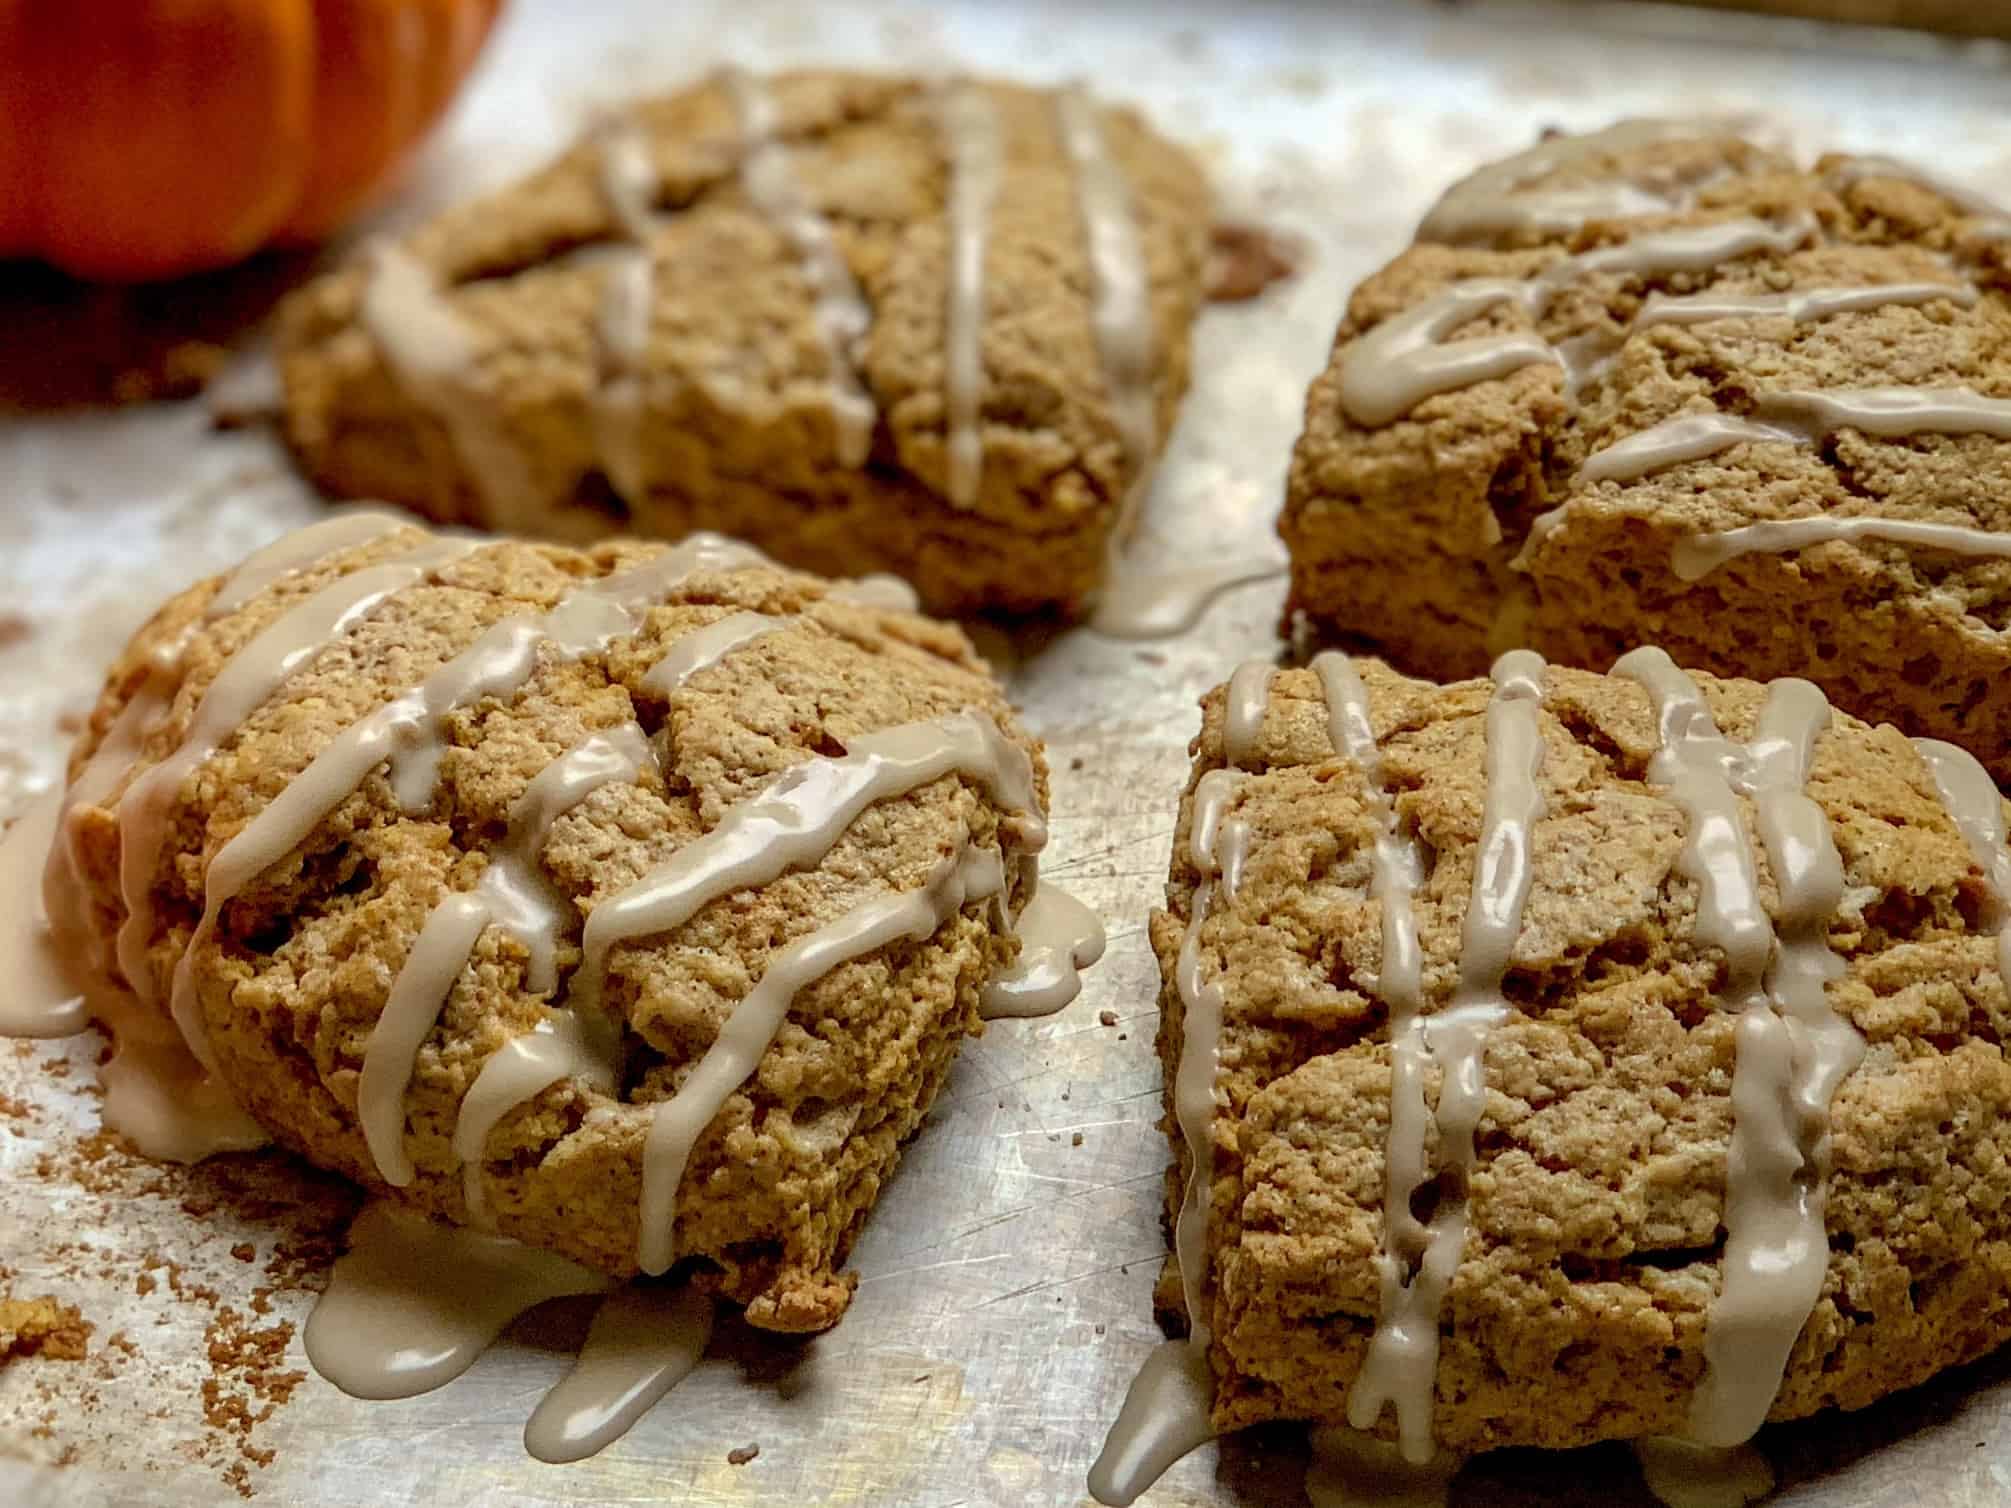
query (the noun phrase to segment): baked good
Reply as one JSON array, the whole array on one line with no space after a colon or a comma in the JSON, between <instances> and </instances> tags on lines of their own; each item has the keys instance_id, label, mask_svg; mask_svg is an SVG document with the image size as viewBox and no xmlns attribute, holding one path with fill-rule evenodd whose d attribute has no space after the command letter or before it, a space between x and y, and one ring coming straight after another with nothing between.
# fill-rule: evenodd
<instances>
[{"instance_id":1,"label":"baked good","mask_svg":"<svg viewBox=\"0 0 2011 1508\"><path fill-rule=\"evenodd\" d=\"M1555 660L1602 670L1635 642L1660 642L1682 663L1728 675L1806 675L1847 710L1975 749L2001 781L2011 776L2011 702L1985 694L2011 667L2011 273L2011 217L1886 159L1826 157L1808 172L1706 124L1639 120L1591 136L1550 139L1457 185L1422 224L1419 242L1355 291L1328 368L1312 387L1280 528L1293 555L1290 607L1323 632L1375 644L1403 668L1440 679L1480 673L1494 653L1524 642Z\"/></svg>"},{"instance_id":2,"label":"baked good","mask_svg":"<svg viewBox=\"0 0 2011 1508\"><path fill-rule=\"evenodd\" d=\"M1832 711L1812 684L1687 676L1659 650L1640 650L1606 677L1511 653L1485 678L1439 687L1330 652L1303 670L1250 666L1209 696L1176 834L1167 909L1154 915L1174 1167L1168 1200L1188 1276L1161 1289L1178 1320L1198 1320L1212 1368L1213 1428L1291 1417L1374 1429L1414 1455L1685 1433L1727 1447L1772 1420L1867 1404L2011 1338L2011 1074L1999 1047L2011 1018L2011 872L2003 799L1970 756ZM1198 1147L1204 1175L1180 1203Z\"/></svg>"},{"instance_id":3,"label":"baked good","mask_svg":"<svg viewBox=\"0 0 2011 1508\"><path fill-rule=\"evenodd\" d=\"M976 79L944 84L821 70L760 80L730 69L688 90L632 105L529 180L454 209L301 292L283 314L279 344L288 436L306 471L334 496L387 498L437 518L572 540L625 531L674 539L701 527L744 537L786 562L832 574L900 573L939 611L1074 609L1081 606L1178 409L1208 251L1209 191L1197 164L1127 111L1101 109L1075 90L1052 94Z\"/></svg>"},{"instance_id":4,"label":"baked good","mask_svg":"<svg viewBox=\"0 0 2011 1508\"><path fill-rule=\"evenodd\" d=\"M72 760L72 784L50 856L49 914L67 945L137 997L108 1008L127 1076L153 1073L162 1044L188 1047L257 1126L212 1110L226 1146L270 1137L412 1212L498 1232L616 1277L679 1265L772 1330L817 1330L838 1320L851 1291L840 1265L906 1138L925 1115L986 994L1012 978L1045 826L1042 758L960 631L883 603L884 589L791 573L724 539L569 547L436 536L385 514L333 518L170 600L121 657ZM147 1139L160 1108L114 1075L107 1121Z\"/></svg>"}]
</instances>

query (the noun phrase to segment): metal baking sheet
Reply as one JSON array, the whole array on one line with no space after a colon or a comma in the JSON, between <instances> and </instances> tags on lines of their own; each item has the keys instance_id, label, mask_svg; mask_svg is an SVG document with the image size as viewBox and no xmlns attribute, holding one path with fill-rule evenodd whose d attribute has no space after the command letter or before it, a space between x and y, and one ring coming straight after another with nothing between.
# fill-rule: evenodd
<instances>
[{"instance_id":1,"label":"metal baking sheet","mask_svg":"<svg viewBox=\"0 0 2011 1508\"><path fill-rule=\"evenodd\" d=\"M1142 925L1159 898L1197 696L1243 658L1277 654L1278 584L1239 589L1182 639L1131 645L1076 631L1037 645L985 634L1055 767L1051 872L1105 913L1112 947L1077 1004L1050 1021L997 1024L965 1049L948 1091L888 1189L853 1259L862 1281L851 1314L833 1334L796 1345L727 1330L700 1371L621 1442L592 1461L551 1468L523 1454L521 1425L585 1322L577 1306L538 1313L447 1389L403 1403L356 1403L305 1371L296 1333L347 1202L339 1187L279 1158L232 1159L188 1173L136 1165L93 1142L92 1037L0 1055L0 1286L74 1301L95 1327L83 1362L25 1359L0 1368L0 1502L363 1503L1081 1504L1087 1466L1154 1331L1148 1297L1162 1253L1154 971ZM1398 248L1437 188L1481 158L1520 146L1546 125L1591 126L1623 114L1758 110L1802 152L1830 143L1912 155L1979 184L2006 179L2004 48L1631 4L1244 4L880 3L851 6L519 0L458 109L387 217L517 173L610 103L732 59L756 67L822 62L1084 78L1200 146L1222 181L1227 210L1292 231L1308 254L1298 280L1252 305L1210 311L1199 330L1193 391L1146 514L1139 564L1277 551L1271 528L1303 398L1351 284ZM0 810L47 786L109 654L162 595L316 511L268 433L214 431L200 402L0 420ZM1871 1411L1763 1433L1789 1503L1938 1508L2011 1502L2011 1358L1998 1358ZM1472 1466L1453 1491L1455 1504L1645 1503L1618 1447L1563 1456L1515 1453ZM1297 1432L1281 1429L1197 1451L1144 1500L1153 1506L1302 1502Z\"/></svg>"}]
</instances>

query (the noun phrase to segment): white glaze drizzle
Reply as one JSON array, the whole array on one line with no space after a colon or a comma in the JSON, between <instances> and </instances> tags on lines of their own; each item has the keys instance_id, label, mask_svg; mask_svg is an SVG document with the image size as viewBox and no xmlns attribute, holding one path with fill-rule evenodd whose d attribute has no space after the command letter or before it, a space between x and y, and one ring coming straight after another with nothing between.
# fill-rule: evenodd
<instances>
[{"instance_id":1,"label":"white glaze drizzle","mask_svg":"<svg viewBox=\"0 0 2011 1508\"><path fill-rule=\"evenodd\" d=\"M1775 1476L1765 1457L1749 1443L1729 1448L1715 1448L1672 1437L1650 1437L1630 1441L1648 1491L1667 1508L1744 1508L1768 1496L1775 1487Z\"/></svg>"},{"instance_id":2,"label":"white glaze drizzle","mask_svg":"<svg viewBox=\"0 0 2011 1508\"><path fill-rule=\"evenodd\" d=\"M1687 325L1726 319L1784 318L1796 323L1813 322L1846 313L1867 312L1889 306L1917 306L1943 300L1962 308L1972 307L1980 296L1974 285L1930 282L1905 282L1851 287L1827 287L1775 293L1737 293L1707 292L1677 296L1656 293L1648 298L1630 325L1632 332L1667 324Z\"/></svg>"},{"instance_id":3,"label":"white glaze drizzle","mask_svg":"<svg viewBox=\"0 0 2011 1508\"><path fill-rule=\"evenodd\" d=\"M795 254L813 294L816 319L829 352L831 405L840 464L853 469L864 465L869 457L878 412L856 369L863 343L871 327L872 314L828 220L811 204L795 170L790 149L778 138L775 102L764 83L738 67L726 67L717 75L735 113L742 142L740 181L750 203L771 222Z\"/></svg>"},{"instance_id":4,"label":"white glaze drizzle","mask_svg":"<svg viewBox=\"0 0 2011 1508\"><path fill-rule=\"evenodd\" d=\"M1753 419L1717 413L1683 413L1632 434L1589 456L1578 471L1581 481L1630 483L1670 467L1712 457L1736 445L1751 442L1812 443L1845 428L1887 439L1921 434L2011 436L2011 399L1987 397L1964 388L1937 389L1890 386L1853 389L1787 390L1759 395L1753 402ZM1684 537L1674 547L1673 570L1681 580L1695 580L1740 554L1790 551L1833 539L1879 538L1984 557L2004 553L1996 532L1927 521L1819 515ZM1521 570L1569 513L1573 499L1536 516L1513 565Z\"/></svg>"},{"instance_id":5,"label":"white glaze drizzle","mask_svg":"<svg viewBox=\"0 0 2011 1508\"><path fill-rule=\"evenodd\" d=\"M1719 1000L1738 1013L1723 1223L1728 1233L1718 1293L1706 1317L1704 1376L1691 1402L1688 1434L1701 1445L1723 1448L1743 1444L1760 1427L1779 1389L1790 1351L1820 1293L1829 1255L1823 1219L1830 1159L1828 1109L1837 1088L1863 1057L1863 1038L1827 1004L1826 985L1843 970L1827 939L1828 924L1843 896L1844 874L1826 814L1805 792L1816 741L1830 722L1822 692L1803 680L1782 680L1770 686L1752 740L1742 747L1723 738L1695 684L1658 649L1641 649L1621 659L1613 673L1641 683L1656 708L1661 737L1649 774L1689 816L1690 829L1677 869L1699 883L1696 936L1727 956L1727 982ZM1749 801L1778 895L1778 929L1762 904L1741 795Z\"/></svg>"},{"instance_id":6,"label":"white glaze drizzle","mask_svg":"<svg viewBox=\"0 0 2011 1508\"><path fill-rule=\"evenodd\" d=\"M1943 802L1954 819L1984 877L1993 904L1988 924L1997 929L1996 960L2001 980L2011 989L2011 851L2007 851L2004 803L1995 783L1975 757L1960 747L1941 741L1916 737L1912 745L1928 767Z\"/></svg>"},{"instance_id":7,"label":"white glaze drizzle","mask_svg":"<svg viewBox=\"0 0 2011 1508\"><path fill-rule=\"evenodd\" d=\"M364 280L358 315L393 379L417 405L441 422L459 464L488 508L487 523L502 529L525 529L535 524L543 502L528 461L500 413L494 394L484 391L478 380L480 337L448 299L429 271L406 250L387 242L371 247L364 260Z\"/></svg>"},{"instance_id":8,"label":"white glaze drizzle","mask_svg":"<svg viewBox=\"0 0 2011 1508\"><path fill-rule=\"evenodd\" d=\"M601 367L590 407L596 451L604 475L617 495L634 505L648 495L647 473L643 452L647 361L655 296L655 278L650 243L654 232L657 174L648 140L633 119L621 118L606 125L597 145L597 185L612 219L629 242L610 260L601 283L594 324Z\"/></svg>"},{"instance_id":9,"label":"white glaze drizzle","mask_svg":"<svg viewBox=\"0 0 2011 1508\"><path fill-rule=\"evenodd\" d=\"M1276 673L1275 667L1263 661L1252 661L1239 666L1232 674L1224 696L1223 735L1225 761L1233 766L1246 765L1256 752L1269 702L1271 685Z\"/></svg>"},{"instance_id":10,"label":"white glaze drizzle","mask_svg":"<svg viewBox=\"0 0 2011 1508\"><path fill-rule=\"evenodd\" d=\"M391 789L408 812L429 804L444 747L443 726L452 712L484 696L510 694L527 682L542 646L573 659L635 630L645 609L696 570L759 563L759 554L716 536L698 535L644 565L580 588L545 616L503 619L421 683L345 729L212 858L205 876L203 915L175 970L173 1015L192 1051L213 1069L194 986L193 960L213 937L223 908L247 884L298 845L379 766L388 760Z\"/></svg>"},{"instance_id":11,"label":"white glaze drizzle","mask_svg":"<svg viewBox=\"0 0 2011 1508\"><path fill-rule=\"evenodd\" d=\"M1545 663L1533 652L1518 649L1497 660L1492 673L1496 688L1485 714L1486 793L1454 994L1445 1009L1415 1016L1401 1036L1392 1029L1392 1100L1387 1172L1381 1314L1348 1400L1348 1423L1360 1431L1372 1428L1387 1405L1395 1408L1401 1454L1416 1465L1434 1454L1432 1422L1441 1311L1463 1253L1467 1231L1466 1186L1476 1159L1474 1136L1485 1105L1484 1058L1488 1037L1510 1012L1501 990L1531 885L1533 831L1544 810L1540 777L1544 757L1539 712ZM1428 1223L1416 1230L1412 1199L1429 1182L1425 1134L1434 1123L1439 1137L1441 1195ZM1437 1107L1423 1109L1423 1077L1428 1061L1442 1069Z\"/></svg>"},{"instance_id":12,"label":"white glaze drizzle","mask_svg":"<svg viewBox=\"0 0 2011 1508\"><path fill-rule=\"evenodd\" d=\"M1087 1477L1091 1494L1111 1508L1126 1508L1173 1463L1215 1434L1211 1418L1214 1387L1207 1289L1206 1236L1213 1186L1215 1093L1225 1002L1219 980L1203 976L1201 936L1217 891L1233 905L1251 834L1246 820L1227 815L1241 784L1227 730L1240 678L1245 698L1257 687L1267 695L1274 668L1261 661L1240 666L1225 694L1225 767L1206 771L1194 785L1187 850L1198 877L1190 899L1189 919L1174 969L1174 985L1182 1005L1182 1043L1172 1091L1174 1117L1190 1162L1174 1227L1174 1242L1189 1327L1187 1338L1164 1341L1153 1349L1130 1386L1120 1413ZM1266 709L1246 703L1233 715L1242 727L1243 748L1251 746Z\"/></svg>"},{"instance_id":13,"label":"white glaze drizzle","mask_svg":"<svg viewBox=\"0 0 2011 1508\"><path fill-rule=\"evenodd\" d=\"M615 1290L598 1307L582 1349L565 1377L548 1392L527 1423L524 1437L527 1450L537 1459L557 1465L586 1458L609 1445L695 1368L710 1341L715 1308L711 1296L684 1283L671 1286L634 1284Z\"/></svg>"},{"instance_id":14,"label":"white glaze drizzle","mask_svg":"<svg viewBox=\"0 0 2011 1508\"><path fill-rule=\"evenodd\" d=\"M1014 963L995 973L980 992L980 1016L986 1020L1045 1016L1062 1009L1081 992L1081 972L1101 959L1107 943L1103 924L1095 912L1067 892L1042 882L1014 921L1013 929L1020 939L1022 952Z\"/></svg>"},{"instance_id":15,"label":"white glaze drizzle","mask_svg":"<svg viewBox=\"0 0 2011 1508\"><path fill-rule=\"evenodd\" d=\"M0 1036L53 1038L74 1034L88 1027L91 1015L76 967L65 955L53 934L42 893L43 871L58 841L66 804L65 792L59 788L41 794L15 821L0 840L0 958L7 959L12 975L8 990L0 994Z\"/></svg>"},{"instance_id":16,"label":"white glaze drizzle","mask_svg":"<svg viewBox=\"0 0 2011 1508\"><path fill-rule=\"evenodd\" d=\"M1003 140L998 108L983 85L961 79L943 89L935 104L949 169L946 221L945 397L948 465L946 495L954 507L969 509L976 503L982 484L983 444L980 422L984 388L985 256L991 208L998 190L1003 164Z\"/></svg>"},{"instance_id":17,"label":"white glaze drizzle","mask_svg":"<svg viewBox=\"0 0 2011 1508\"><path fill-rule=\"evenodd\" d=\"M1587 485L1604 481L1629 482L1669 467L1713 456L1741 443L1774 441L1799 442L1803 436L1795 429L1726 413L1685 413L1635 433L1590 455L1579 469L1579 479ZM1533 548L1563 514L1561 508L1541 516L1532 524L1529 548Z\"/></svg>"},{"instance_id":18,"label":"white glaze drizzle","mask_svg":"<svg viewBox=\"0 0 2011 1508\"><path fill-rule=\"evenodd\" d=\"M572 903L557 893L540 868L539 859L553 824L600 786L611 782L632 783L656 761L642 728L630 723L586 736L536 775L513 806L505 836L472 891L449 895L435 906L396 977L367 1045L358 1088L358 1118L379 1173L393 1188L409 1185L415 1170L403 1146L404 1102L417 1057L484 929L494 924L526 948L525 989L546 994L557 987L556 954L560 931L574 915Z\"/></svg>"},{"instance_id":19,"label":"white glaze drizzle","mask_svg":"<svg viewBox=\"0 0 2011 1508\"><path fill-rule=\"evenodd\" d=\"M428 1221L380 1202L367 1205L351 1226L348 1252L334 1263L329 1285L310 1315L302 1338L309 1358L320 1374L352 1397L376 1400L409 1397L438 1388L462 1373L518 1314L552 1297L604 1292L611 1280L554 1254L495 1237Z\"/></svg>"},{"instance_id":20,"label":"white glaze drizzle","mask_svg":"<svg viewBox=\"0 0 2011 1508\"><path fill-rule=\"evenodd\" d=\"M710 831L686 844L670 861L595 905L582 934L583 962L572 986L573 1009L591 1024L596 1020L610 952L618 945L680 927L706 905L734 891L769 882L791 868L819 862L867 806L954 774L973 780L1016 815L1022 849L1036 853L1044 840L1027 757L983 714L965 713L938 721L903 725L852 739L847 754L795 765L762 793L733 806ZM864 904L830 927L782 950L673 1098L653 1107L644 1160L639 1264L645 1272L662 1273L672 1261L676 1190L693 1143L734 1089L750 1074L797 991L829 968L912 931L924 913L941 918L984 891L960 863L919 894Z\"/></svg>"},{"instance_id":21,"label":"white glaze drizzle","mask_svg":"<svg viewBox=\"0 0 2011 1508\"><path fill-rule=\"evenodd\" d=\"M1812 517L1765 522L1678 540L1672 550L1672 573L1681 581L1699 580L1732 559L1755 553L1792 553L1820 543L1877 540L1979 558L2011 558L2011 534L1926 521L1860 516L1819 515Z\"/></svg>"},{"instance_id":22,"label":"white glaze drizzle","mask_svg":"<svg viewBox=\"0 0 2011 1508\"><path fill-rule=\"evenodd\" d=\"M1281 578L1289 566L1271 559L1232 559L1219 563L1154 572L1118 569L1115 562L1087 626L1096 632L1116 639L1141 640L1175 636L1193 627L1216 599L1237 587Z\"/></svg>"},{"instance_id":23,"label":"white glaze drizzle","mask_svg":"<svg viewBox=\"0 0 2011 1508\"><path fill-rule=\"evenodd\" d=\"M430 539L401 558L346 574L292 607L229 658L203 693L180 744L132 781L118 803L121 895L127 913L117 935L117 960L127 985L144 1005L153 1005L160 995L147 952L154 939L156 916L152 898L173 813L184 784L294 672L313 661L326 647L346 637L388 599L469 551L465 541Z\"/></svg>"},{"instance_id":24,"label":"white glaze drizzle","mask_svg":"<svg viewBox=\"0 0 2011 1508\"><path fill-rule=\"evenodd\" d=\"M1506 158L1486 164L1451 186L1421 221L1415 239L1460 244L1519 231L1555 236L1593 221L1680 209L1679 185L1608 179L1564 188L1533 190L1528 186L1581 159L1604 152L1621 152L1666 141L1703 140L1730 127L1730 123L1660 119L1631 119L1591 133L1555 136Z\"/></svg>"},{"instance_id":25,"label":"white glaze drizzle","mask_svg":"<svg viewBox=\"0 0 2011 1508\"><path fill-rule=\"evenodd\" d=\"M1095 292L1093 323L1114 419L1129 462L1143 468L1157 441L1156 397L1153 379L1155 331L1150 282L1130 187L1106 141L1097 105L1078 87L1057 90L1054 101L1058 133L1075 172L1078 211L1087 245Z\"/></svg>"},{"instance_id":26,"label":"white glaze drizzle","mask_svg":"<svg viewBox=\"0 0 2011 1508\"><path fill-rule=\"evenodd\" d=\"M1536 362L1564 362L1558 350L1533 329L1447 341L1451 332L1503 303L1519 307L1531 321L1540 319L1559 292L1591 275L1649 275L1705 270L1761 250L1786 254L1816 234L1816 223L1804 214L1778 224L1747 218L1646 233L1625 242L1563 258L1527 280L1479 278L1454 281L1436 294L1380 322L1350 344L1340 363L1340 401L1356 424L1377 428L1403 416L1426 398L1504 376Z\"/></svg>"},{"instance_id":27,"label":"white glaze drizzle","mask_svg":"<svg viewBox=\"0 0 2011 1508\"><path fill-rule=\"evenodd\" d=\"M721 662L736 650L788 626L791 620L749 611L739 611L682 635L642 678L643 689L666 699L696 674Z\"/></svg>"}]
</instances>

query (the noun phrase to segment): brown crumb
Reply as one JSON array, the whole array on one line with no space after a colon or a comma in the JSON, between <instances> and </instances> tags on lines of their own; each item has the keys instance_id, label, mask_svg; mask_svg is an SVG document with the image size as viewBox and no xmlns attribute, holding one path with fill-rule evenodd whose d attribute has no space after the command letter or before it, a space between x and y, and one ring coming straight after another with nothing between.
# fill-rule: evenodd
<instances>
[{"instance_id":1,"label":"brown crumb","mask_svg":"<svg viewBox=\"0 0 2011 1508\"><path fill-rule=\"evenodd\" d=\"M22 613L15 611L0 612L0 648L11 646L33 636L34 623Z\"/></svg>"},{"instance_id":2,"label":"brown crumb","mask_svg":"<svg viewBox=\"0 0 2011 1508\"><path fill-rule=\"evenodd\" d=\"M735 1448L729 1451L726 1458L729 1464L739 1466L747 1464L757 1458L761 1450L758 1442L750 1442L749 1444Z\"/></svg>"},{"instance_id":3,"label":"brown crumb","mask_svg":"<svg viewBox=\"0 0 2011 1508\"><path fill-rule=\"evenodd\" d=\"M246 1263L253 1261L257 1254L255 1245L249 1242L240 1242L230 1247L230 1254L235 1260Z\"/></svg>"},{"instance_id":4,"label":"brown crumb","mask_svg":"<svg viewBox=\"0 0 2011 1508\"><path fill-rule=\"evenodd\" d=\"M1105 1009L1099 1013L1099 1023L1106 1028L1117 1025L1119 1018L1115 1010Z\"/></svg>"},{"instance_id":5,"label":"brown crumb","mask_svg":"<svg viewBox=\"0 0 2011 1508\"><path fill-rule=\"evenodd\" d=\"M51 1360L78 1361L85 1358L87 1340L94 1327L74 1306L60 1302L50 1295L27 1299L0 1296L0 1365L15 1357L38 1356Z\"/></svg>"},{"instance_id":6,"label":"brown crumb","mask_svg":"<svg viewBox=\"0 0 2011 1508\"><path fill-rule=\"evenodd\" d=\"M1072 1133L1071 1146L1075 1147L1079 1147L1083 1145L1084 1139L1083 1133L1079 1132Z\"/></svg>"},{"instance_id":7,"label":"brown crumb","mask_svg":"<svg viewBox=\"0 0 2011 1508\"><path fill-rule=\"evenodd\" d=\"M1303 257L1302 249L1286 235L1263 227L1230 222L1217 224L1212 228L1210 255L1206 276L1207 295L1212 302L1238 302L1254 299L1275 284L1294 276Z\"/></svg>"}]
</instances>

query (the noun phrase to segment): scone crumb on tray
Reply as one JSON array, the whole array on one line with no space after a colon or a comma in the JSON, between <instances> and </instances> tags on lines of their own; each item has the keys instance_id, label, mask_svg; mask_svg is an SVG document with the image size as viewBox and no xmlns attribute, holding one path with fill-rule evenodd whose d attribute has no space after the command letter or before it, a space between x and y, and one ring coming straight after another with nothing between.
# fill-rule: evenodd
<instances>
[{"instance_id":1,"label":"scone crumb on tray","mask_svg":"<svg viewBox=\"0 0 2011 1508\"><path fill-rule=\"evenodd\" d=\"M37 1356L52 1361L81 1361L86 1357L88 1338L95 1327L77 1308L48 1295L31 1298L0 1297L0 1365L15 1358Z\"/></svg>"},{"instance_id":2,"label":"scone crumb on tray","mask_svg":"<svg viewBox=\"0 0 2011 1508\"><path fill-rule=\"evenodd\" d=\"M760 1446L758 1442L751 1442L746 1445L734 1448L728 1452L726 1458L729 1464L736 1466L743 1466L755 1460L760 1455Z\"/></svg>"}]
</instances>

